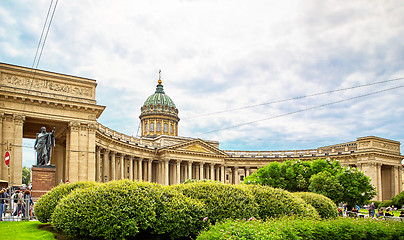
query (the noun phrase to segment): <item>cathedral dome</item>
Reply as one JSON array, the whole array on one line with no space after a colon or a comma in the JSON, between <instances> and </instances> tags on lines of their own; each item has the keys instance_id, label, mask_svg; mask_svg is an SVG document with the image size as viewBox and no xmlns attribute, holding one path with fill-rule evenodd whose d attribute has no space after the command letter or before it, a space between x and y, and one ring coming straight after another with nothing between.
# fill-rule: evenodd
<instances>
[{"instance_id":1,"label":"cathedral dome","mask_svg":"<svg viewBox=\"0 0 404 240\"><path fill-rule=\"evenodd\" d=\"M141 108L141 114L139 117L141 121L142 136L149 137L156 137L161 135L165 135L178 136L178 121L179 123L178 110L173 101L169 96L165 94L160 76L157 84L155 93L148 97Z\"/></svg>"},{"instance_id":2,"label":"cathedral dome","mask_svg":"<svg viewBox=\"0 0 404 240\"><path fill-rule=\"evenodd\" d=\"M154 106L160 105L160 106L164 107L166 106L170 108L176 108L175 104L169 96L165 94L161 80L159 80L155 93L148 97L146 101L144 102L143 107Z\"/></svg>"}]
</instances>

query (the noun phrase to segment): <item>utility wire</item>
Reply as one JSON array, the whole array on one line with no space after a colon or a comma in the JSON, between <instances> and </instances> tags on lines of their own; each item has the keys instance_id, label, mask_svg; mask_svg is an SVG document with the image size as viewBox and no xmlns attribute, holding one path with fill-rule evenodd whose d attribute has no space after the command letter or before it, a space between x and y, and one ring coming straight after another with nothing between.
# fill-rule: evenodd
<instances>
[{"instance_id":1,"label":"utility wire","mask_svg":"<svg viewBox=\"0 0 404 240\"><path fill-rule=\"evenodd\" d=\"M53 6L53 1L54 0L52 0L49 7L47 15L45 21L42 31L40 39L36 52L34 60L32 67L34 70L33 75L33 79L35 79L36 70L37 70L43 51L47 38L50 28L55 12L58 2L58 0L56 0L56 2L54 6ZM49 21L48 23L49 14L52 8L52 6L54 7L53 8L51 17ZM44 31L46 27L47 24L47 28L45 36L43 37ZM38 56L39 47L40 48L41 43L42 41L42 46Z\"/></svg>"},{"instance_id":2,"label":"utility wire","mask_svg":"<svg viewBox=\"0 0 404 240\"><path fill-rule=\"evenodd\" d=\"M38 44L35 55L34 60L32 64L32 67L30 68L34 69L35 63L36 62L39 49L42 42L43 35L45 31L45 27L46 27L50 11L51 11L51 7L52 7L53 0L52 1L49 7L47 14L42 30L39 42L38 43Z\"/></svg>"},{"instance_id":3,"label":"utility wire","mask_svg":"<svg viewBox=\"0 0 404 240\"><path fill-rule=\"evenodd\" d=\"M186 119L190 119L194 118L203 117L224 113L240 110L252 108L267 105L284 102L311 97L316 96L333 93L348 90L375 85L391 82L395 81L404 80L404 77L400 77L402 78L398 78L381 81L367 84L361 85L345 88L338 89L324 92L311 94L307 95L301 96L285 99L268 102L263 103L259 104L251 105L243 107L236 108L220 111L205 114L192 116L191 117L183 118L184 120Z\"/></svg>"},{"instance_id":4,"label":"utility wire","mask_svg":"<svg viewBox=\"0 0 404 240\"><path fill-rule=\"evenodd\" d=\"M222 131L225 130L235 128L255 123L269 120L286 116L294 114L311 110L340 103L360 98L380 93L404 87L404 85L400 85L400 86L395 87L377 91L362 95L349 98L333 102L320 105L308 108L295 111L275 116L262 119L248 122L231 126L219 129L201 133L199 133L200 135L205 134Z\"/></svg>"}]
</instances>

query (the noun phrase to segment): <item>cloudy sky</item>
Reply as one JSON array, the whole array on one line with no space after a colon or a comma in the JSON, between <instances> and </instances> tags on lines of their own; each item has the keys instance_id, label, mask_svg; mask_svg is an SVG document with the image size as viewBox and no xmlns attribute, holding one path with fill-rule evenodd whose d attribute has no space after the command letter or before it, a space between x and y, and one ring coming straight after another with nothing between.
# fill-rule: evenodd
<instances>
[{"instance_id":1,"label":"cloudy sky","mask_svg":"<svg viewBox=\"0 0 404 240\"><path fill-rule=\"evenodd\" d=\"M154 93L160 68L166 94L172 98L179 110L179 135L220 141L220 148L226 150L283 150L308 149L355 140L359 137L372 135L404 142L404 79L404 50L404 1L279 1L263 0L239 1L235 0L107 1L69 0L58 3L39 65L39 69L94 79L98 82L96 102L107 107L98 122L110 128L123 133L136 136L139 124L140 108L148 96ZM0 4L0 62L31 67L51 0L2 0ZM398 80L367 86L362 86L393 79Z\"/></svg>"}]
</instances>

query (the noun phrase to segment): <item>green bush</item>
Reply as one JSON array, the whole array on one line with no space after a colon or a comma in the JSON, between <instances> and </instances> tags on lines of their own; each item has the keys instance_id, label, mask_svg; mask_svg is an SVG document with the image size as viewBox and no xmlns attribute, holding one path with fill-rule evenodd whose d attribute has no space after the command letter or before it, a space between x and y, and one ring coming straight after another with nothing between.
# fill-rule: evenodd
<instances>
[{"instance_id":1,"label":"green bush","mask_svg":"<svg viewBox=\"0 0 404 240\"><path fill-rule=\"evenodd\" d=\"M247 219L251 217L258 217L258 205L251 194L241 188L234 185L231 185L214 182L194 182L196 183L185 184L181 184L173 186L172 187L180 191L186 196L200 200L206 204L208 221L214 223L217 221L228 218L237 219Z\"/></svg>"},{"instance_id":2,"label":"green bush","mask_svg":"<svg viewBox=\"0 0 404 240\"><path fill-rule=\"evenodd\" d=\"M194 237L204 228L208 226L208 221L202 221L206 216L206 207L201 201L184 196L183 194L172 188L164 187L156 199L157 203L156 210L156 220L152 225L152 233L157 234L164 234L172 239L183 237Z\"/></svg>"},{"instance_id":3,"label":"green bush","mask_svg":"<svg viewBox=\"0 0 404 240\"><path fill-rule=\"evenodd\" d=\"M319 216L315 208L305 202L300 198L296 197L286 190L259 185L240 185L240 187L251 193L254 197L259 206L259 214L260 218L264 219L271 218L276 218L284 216L296 216L318 218Z\"/></svg>"},{"instance_id":4,"label":"green bush","mask_svg":"<svg viewBox=\"0 0 404 240\"><path fill-rule=\"evenodd\" d=\"M384 208L394 205L393 201L391 200L386 200L382 202L378 205L378 209L379 208L385 207Z\"/></svg>"},{"instance_id":5,"label":"green bush","mask_svg":"<svg viewBox=\"0 0 404 240\"><path fill-rule=\"evenodd\" d=\"M49 222L52 214L59 201L70 193L77 188L86 188L98 185L98 183L94 182L78 182L74 183L67 183L61 184L55 187L49 192L40 197L34 207L36 217L40 222L44 223Z\"/></svg>"},{"instance_id":6,"label":"green bush","mask_svg":"<svg viewBox=\"0 0 404 240\"><path fill-rule=\"evenodd\" d=\"M371 219L363 219L341 218L330 220L322 220L287 218L265 221L253 221L233 220L229 219L211 226L209 230L201 233L196 240L208 240L212 239L219 240L225 240L230 239L235 240L240 239L249 239L262 240L273 239L282 240L297 239L301 240L312 239L327 239L331 240L335 239L370 240L380 240L378 239L389 240L401 239L404 235L404 224L396 221L379 221Z\"/></svg>"},{"instance_id":7,"label":"green bush","mask_svg":"<svg viewBox=\"0 0 404 240\"><path fill-rule=\"evenodd\" d=\"M400 193L391 199L396 208L401 209L404 204L404 191Z\"/></svg>"},{"instance_id":8,"label":"green bush","mask_svg":"<svg viewBox=\"0 0 404 240\"><path fill-rule=\"evenodd\" d=\"M55 229L61 231L70 236L86 238L123 239L129 236L135 236L141 229L145 230L151 228L156 221L156 200L162 189L161 185L141 182L134 182L127 180L119 180L110 182L89 188L76 190L63 199L57 206L52 216L52 223Z\"/></svg>"},{"instance_id":9,"label":"green bush","mask_svg":"<svg viewBox=\"0 0 404 240\"><path fill-rule=\"evenodd\" d=\"M379 208L379 206L382 202L383 201L369 201L369 204L371 204L371 202L373 202L375 207L378 208Z\"/></svg>"},{"instance_id":10,"label":"green bush","mask_svg":"<svg viewBox=\"0 0 404 240\"><path fill-rule=\"evenodd\" d=\"M308 204L309 204L315 208L321 217L322 218L336 218L338 214L337 206L335 204L332 200L323 195L315 193L307 192L295 192L294 195L301 198Z\"/></svg>"}]
</instances>

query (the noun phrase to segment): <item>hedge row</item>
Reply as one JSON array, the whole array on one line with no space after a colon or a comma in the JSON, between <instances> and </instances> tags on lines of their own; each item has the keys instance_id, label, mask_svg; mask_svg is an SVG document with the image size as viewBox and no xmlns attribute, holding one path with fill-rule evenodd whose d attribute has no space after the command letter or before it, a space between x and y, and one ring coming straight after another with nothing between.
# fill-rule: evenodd
<instances>
[{"instance_id":1,"label":"hedge row","mask_svg":"<svg viewBox=\"0 0 404 240\"><path fill-rule=\"evenodd\" d=\"M134 237L139 232L156 235L163 239L186 237L194 237L211 223L215 223L228 218L233 219L262 219L277 218L285 216L293 216L316 219L320 216L327 218L332 218L331 209L336 207L332 201L325 197L318 196L314 194L306 201L284 190L258 185L230 185L217 182L198 182L168 186L164 186L152 183L122 180L102 184L90 183L62 184L54 189L38 201L39 207L35 208L37 215L43 215L40 221L50 219L56 229L74 237L114 239L122 239Z\"/></svg>"},{"instance_id":2,"label":"hedge row","mask_svg":"<svg viewBox=\"0 0 404 240\"><path fill-rule=\"evenodd\" d=\"M165 234L169 238L176 238L195 235L208 224L202 220L206 215L206 210L204 205L200 202L190 198L157 184L142 182L134 182L127 180L120 180L84 189L79 189L73 192L61 201L56 208L52 217L52 224L56 229L74 237L114 239L124 239L135 236L141 230L150 232L154 234Z\"/></svg>"},{"instance_id":3,"label":"hedge row","mask_svg":"<svg viewBox=\"0 0 404 240\"><path fill-rule=\"evenodd\" d=\"M292 194L294 195L301 198L308 204L314 207L322 218L328 219L329 218L336 218L338 215L337 207L333 201L323 195L315 193L309 192L296 192Z\"/></svg>"},{"instance_id":4,"label":"hedge row","mask_svg":"<svg viewBox=\"0 0 404 240\"><path fill-rule=\"evenodd\" d=\"M335 240L333 239L372 240L379 240L402 239L404 235L404 224L396 221L380 221L369 219L363 219L341 218L333 220L325 220L319 221L310 219L282 218L276 220L262 221L252 220L254 221L233 220L229 219L211 226L209 230L201 233L196 239L199 240L208 240L212 239L219 240L225 240L230 239L235 240L240 239L246 239L267 240L271 239L282 240L297 239L301 240L310 239Z\"/></svg>"},{"instance_id":5,"label":"hedge row","mask_svg":"<svg viewBox=\"0 0 404 240\"><path fill-rule=\"evenodd\" d=\"M36 217L40 222L45 223L50 221L51 217L56 206L58 205L59 201L69 194L74 190L78 188L85 188L95 186L100 184L96 182L75 182L77 183L65 184L61 184L55 187L49 192L42 196L36 203L34 208Z\"/></svg>"}]
</instances>

